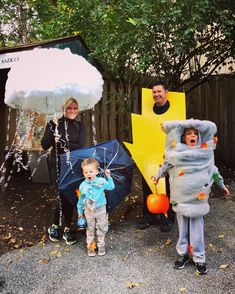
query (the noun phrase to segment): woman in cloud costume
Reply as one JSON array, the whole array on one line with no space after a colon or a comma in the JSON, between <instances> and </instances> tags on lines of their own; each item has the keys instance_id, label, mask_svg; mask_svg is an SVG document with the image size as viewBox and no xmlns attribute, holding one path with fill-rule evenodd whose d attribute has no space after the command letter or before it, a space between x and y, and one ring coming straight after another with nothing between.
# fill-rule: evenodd
<instances>
[{"instance_id":1,"label":"woman in cloud costume","mask_svg":"<svg viewBox=\"0 0 235 294\"><path fill-rule=\"evenodd\" d=\"M217 139L215 135L217 131L216 125L210 121L203 121L191 119L182 121L172 121L164 122L162 128L167 135L166 139L165 158L164 162L155 178L156 183L167 172L170 178L171 196L171 202L176 213L179 230L179 238L176 247L179 257L174 266L179 269L183 268L189 261L189 253L191 253L199 274L205 274L207 271L205 263L204 228L204 220L203 216L209 212L209 207L208 200L211 187L214 181L226 194L230 194L224 184L223 179L214 163L214 151L216 147Z\"/></svg>"}]
</instances>

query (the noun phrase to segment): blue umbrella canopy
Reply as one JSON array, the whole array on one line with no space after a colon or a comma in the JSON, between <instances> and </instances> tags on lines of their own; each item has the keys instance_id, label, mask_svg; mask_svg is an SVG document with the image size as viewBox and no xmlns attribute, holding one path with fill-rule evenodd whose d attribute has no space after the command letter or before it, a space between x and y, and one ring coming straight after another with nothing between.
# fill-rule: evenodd
<instances>
[{"instance_id":1,"label":"blue umbrella canopy","mask_svg":"<svg viewBox=\"0 0 235 294\"><path fill-rule=\"evenodd\" d=\"M113 141L108 141L89 147L78 149L70 152L70 157L68 161L68 155L64 154L60 155L61 165L61 170L59 184L59 188L76 209L77 205L77 198L75 190L79 188L80 183L84 180L81 167L81 163L85 158L92 157L99 161L100 165L100 172L98 176L104 176L104 169L110 169L115 185L115 189L106 193L107 203L107 211L110 212L121 203L121 201L131 192L132 176L132 171L134 164L133 160L130 157L125 150L117 140L111 140Z\"/></svg>"}]
</instances>

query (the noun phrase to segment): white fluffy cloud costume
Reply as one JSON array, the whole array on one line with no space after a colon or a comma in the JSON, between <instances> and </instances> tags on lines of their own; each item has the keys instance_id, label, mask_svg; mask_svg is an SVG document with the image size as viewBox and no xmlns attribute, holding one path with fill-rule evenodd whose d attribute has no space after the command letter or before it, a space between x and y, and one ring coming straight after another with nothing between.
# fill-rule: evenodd
<instances>
[{"instance_id":1,"label":"white fluffy cloud costume","mask_svg":"<svg viewBox=\"0 0 235 294\"><path fill-rule=\"evenodd\" d=\"M208 199L211 188L214 181L222 188L224 187L223 179L219 173L217 168L214 164L214 149L216 148L217 138L214 137L217 131L216 125L210 121L205 121L190 119L189 120L179 121L168 121L163 123L163 130L167 135L166 139L165 160L156 177L163 177L168 171L170 178L171 202L175 211L188 217L199 217L209 213L209 208ZM185 129L194 127L198 132L198 145L194 147L190 147L182 142L181 138Z\"/></svg>"}]
</instances>

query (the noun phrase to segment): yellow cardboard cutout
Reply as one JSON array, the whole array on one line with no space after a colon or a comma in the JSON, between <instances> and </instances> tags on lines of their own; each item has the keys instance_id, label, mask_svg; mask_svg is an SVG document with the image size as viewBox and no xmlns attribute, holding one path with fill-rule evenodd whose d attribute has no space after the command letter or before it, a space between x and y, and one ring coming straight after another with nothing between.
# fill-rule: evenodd
<instances>
[{"instance_id":1,"label":"yellow cardboard cutout","mask_svg":"<svg viewBox=\"0 0 235 294\"><path fill-rule=\"evenodd\" d=\"M133 144L124 142L125 146L129 149L133 159L154 194L155 192L155 186L150 178L156 174L160 164L162 164L164 159L165 139L165 135L161 129L161 125L163 121L176 120L182 120L186 119L185 94L177 92L168 92L167 97L170 103L170 107L164 114L156 115L153 110L154 101L152 95L152 89L142 88L142 115L135 114L131 114L132 122L132 130ZM160 179L158 186L158 193L165 193L165 179Z\"/></svg>"}]
</instances>

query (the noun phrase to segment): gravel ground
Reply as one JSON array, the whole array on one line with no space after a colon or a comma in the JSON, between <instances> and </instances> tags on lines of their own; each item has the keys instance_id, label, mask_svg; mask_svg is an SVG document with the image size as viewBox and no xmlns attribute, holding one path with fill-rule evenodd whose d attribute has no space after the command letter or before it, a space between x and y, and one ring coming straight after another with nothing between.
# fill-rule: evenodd
<instances>
[{"instance_id":1,"label":"gravel ground","mask_svg":"<svg viewBox=\"0 0 235 294\"><path fill-rule=\"evenodd\" d=\"M56 245L48 241L44 243L42 242L29 248L15 250L2 255L0 262L0 293L7 293L85 293L93 294L100 293L104 294L117 293L147 293L171 294L178 293L211 293L215 294L224 293L235 293L235 268L234 259L235 233L234 218L235 204L234 200L235 188L233 183L232 191L232 200L227 200L220 198L214 198L210 199L211 211L205 219L205 236L208 272L205 276L196 275L193 263L183 270L174 270L173 265L176 256L175 249L177 238L177 228L176 223L170 233L161 233L158 226L151 226L147 230L141 231L136 229L136 223L131 220L111 224L107 239L107 254L102 257L98 256L90 257L86 256L85 237L85 232L78 232L78 243L72 246L68 246L63 242Z\"/></svg>"}]
</instances>

